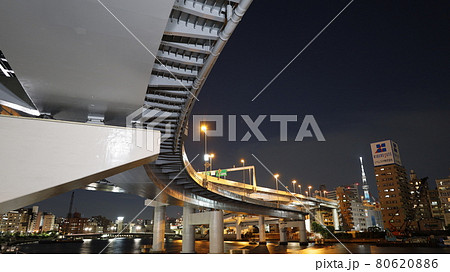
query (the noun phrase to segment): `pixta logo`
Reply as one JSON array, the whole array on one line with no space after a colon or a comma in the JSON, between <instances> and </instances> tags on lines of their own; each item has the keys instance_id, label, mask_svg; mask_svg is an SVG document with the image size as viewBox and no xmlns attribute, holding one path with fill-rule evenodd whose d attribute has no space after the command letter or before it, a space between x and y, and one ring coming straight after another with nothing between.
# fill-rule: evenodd
<instances>
[{"instance_id":1,"label":"pixta logo","mask_svg":"<svg viewBox=\"0 0 450 272\"><path fill-rule=\"evenodd\" d=\"M142 107L137 110L131 114L126 117L126 126L130 128L136 128L135 130L131 130L131 133L133 133L133 140L137 147L144 148L144 146L147 150L152 151L158 146L165 141L171 137L175 131L174 124L168 121L168 119L171 115L171 113L158 110L146 107ZM161 135L157 142L154 141L155 135L154 136L155 131L159 131Z\"/></svg>"},{"instance_id":2,"label":"pixta logo","mask_svg":"<svg viewBox=\"0 0 450 272\"><path fill-rule=\"evenodd\" d=\"M270 118L266 115L260 115L254 120L248 115L242 115L238 116L243 120L246 126L246 131L240 141L245 142L250 140L254 136L259 141L265 142L267 139L263 134L259 128L262 123L269 118L269 122L275 122L279 123L280 141L284 142L288 141L287 132L289 122L293 122L298 123L298 115L270 115ZM200 135L202 130L207 132L207 137L224 137L224 115L193 115L193 141L200 141ZM303 141L304 138L311 137L315 137L319 141L326 141L313 115L306 115L303 119L294 141ZM227 115L228 127L228 141L238 141L237 124L238 115ZM214 129L202 127L202 123L211 123L215 123Z\"/></svg>"}]
</instances>

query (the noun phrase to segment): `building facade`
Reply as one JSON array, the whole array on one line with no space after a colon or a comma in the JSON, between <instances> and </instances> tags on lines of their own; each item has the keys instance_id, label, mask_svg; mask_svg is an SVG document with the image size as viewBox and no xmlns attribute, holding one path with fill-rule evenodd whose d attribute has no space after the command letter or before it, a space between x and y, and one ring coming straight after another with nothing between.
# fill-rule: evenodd
<instances>
[{"instance_id":1,"label":"building facade","mask_svg":"<svg viewBox=\"0 0 450 272\"><path fill-rule=\"evenodd\" d=\"M328 193L328 199L338 200L338 205L339 223L344 231L350 231L354 230L358 231L362 231L367 229L363 203L359 195L358 184L353 184L346 186L340 186L333 190Z\"/></svg>"},{"instance_id":2,"label":"building facade","mask_svg":"<svg viewBox=\"0 0 450 272\"><path fill-rule=\"evenodd\" d=\"M365 200L363 204L364 208L364 212L366 221L366 225L367 229L371 228L376 227L380 228L383 231L384 227L381 210L379 203L371 203L366 201Z\"/></svg>"},{"instance_id":3,"label":"building facade","mask_svg":"<svg viewBox=\"0 0 450 272\"><path fill-rule=\"evenodd\" d=\"M432 218L432 214L430 205L429 194L428 195L429 188L427 178L418 178L414 170L411 170L410 175L410 179L411 195L414 212L414 216L415 221Z\"/></svg>"},{"instance_id":4,"label":"building facade","mask_svg":"<svg viewBox=\"0 0 450 272\"><path fill-rule=\"evenodd\" d=\"M375 175L384 227L393 231L404 231L413 217L413 209L411 199L411 189L405 169L402 165L398 145L394 142L389 140L373 143L372 142L371 147L374 164Z\"/></svg>"},{"instance_id":5,"label":"building facade","mask_svg":"<svg viewBox=\"0 0 450 272\"><path fill-rule=\"evenodd\" d=\"M439 196L441 207L441 213L442 213L446 228L448 229L450 224L450 175L448 178L442 179L437 179L436 181L437 189Z\"/></svg>"},{"instance_id":6,"label":"building facade","mask_svg":"<svg viewBox=\"0 0 450 272\"><path fill-rule=\"evenodd\" d=\"M430 203L430 207L432 215L433 218L441 220L444 220L444 216L442 208L438 190L436 189L434 190L429 190L428 192Z\"/></svg>"},{"instance_id":7,"label":"building facade","mask_svg":"<svg viewBox=\"0 0 450 272\"><path fill-rule=\"evenodd\" d=\"M73 213L73 214L71 218L66 218L66 219L63 224L63 229L65 233L76 234L80 234L85 232L85 228L87 227L88 223L88 218L82 218L80 213L77 212Z\"/></svg>"},{"instance_id":8,"label":"building facade","mask_svg":"<svg viewBox=\"0 0 450 272\"><path fill-rule=\"evenodd\" d=\"M54 215L50 213L44 213L43 215L42 222L42 226L41 230L42 232L46 232L55 231L55 215Z\"/></svg>"},{"instance_id":9,"label":"building facade","mask_svg":"<svg viewBox=\"0 0 450 272\"><path fill-rule=\"evenodd\" d=\"M0 233L19 233L23 234L33 232L35 223L34 225L37 209L37 205L31 209L20 209L16 210L3 214L0 220Z\"/></svg>"}]
</instances>

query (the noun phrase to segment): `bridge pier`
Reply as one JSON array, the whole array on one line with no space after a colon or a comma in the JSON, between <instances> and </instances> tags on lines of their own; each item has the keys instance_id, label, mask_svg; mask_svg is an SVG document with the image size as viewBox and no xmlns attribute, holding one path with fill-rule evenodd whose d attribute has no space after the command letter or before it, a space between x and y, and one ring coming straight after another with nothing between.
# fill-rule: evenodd
<instances>
[{"instance_id":1,"label":"bridge pier","mask_svg":"<svg viewBox=\"0 0 450 272\"><path fill-rule=\"evenodd\" d=\"M183 222L182 243L182 249L181 253L185 253L189 254L196 253L195 250L195 232L194 225L191 224L190 221L191 214L194 214L194 208L191 206L187 204L183 207Z\"/></svg>"},{"instance_id":2,"label":"bridge pier","mask_svg":"<svg viewBox=\"0 0 450 272\"><path fill-rule=\"evenodd\" d=\"M161 253L165 251L164 243L165 229L165 220L166 206L162 205L156 205L154 209L154 214L153 235L153 241L152 252L157 253Z\"/></svg>"},{"instance_id":3,"label":"bridge pier","mask_svg":"<svg viewBox=\"0 0 450 272\"><path fill-rule=\"evenodd\" d=\"M239 214L236 218L236 240L242 240L242 230L241 221L241 217Z\"/></svg>"},{"instance_id":4,"label":"bridge pier","mask_svg":"<svg viewBox=\"0 0 450 272\"><path fill-rule=\"evenodd\" d=\"M185 206L183 210L183 232L182 249L181 253L195 253L195 240L194 225L209 225L209 253L224 254L224 233L223 212L222 210L196 213L194 211L190 206Z\"/></svg>"},{"instance_id":5,"label":"bridge pier","mask_svg":"<svg viewBox=\"0 0 450 272\"><path fill-rule=\"evenodd\" d=\"M259 216L259 226L258 224L259 232L259 244L262 245L266 244L265 224L265 220L264 216Z\"/></svg>"},{"instance_id":6,"label":"bridge pier","mask_svg":"<svg viewBox=\"0 0 450 272\"><path fill-rule=\"evenodd\" d=\"M212 211L210 216L209 235L210 249L209 253L216 254L223 254L224 252L224 231L223 216L223 212L221 211Z\"/></svg>"},{"instance_id":7,"label":"bridge pier","mask_svg":"<svg viewBox=\"0 0 450 272\"><path fill-rule=\"evenodd\" d=\"M300 245L308 245L306 229L306 225L304 220L302 220L300 221L299 230L299 239Z\"/></svg>"},{"instance_id":8,"label":"bridge pier","mask_svg":"<svg viewBox=\"0 0 450 272\"><path fill-rule=\"evenodd\" d=\"M339 222L338 213L337 209L333 208L335 209L332 209L333 219L334 228L335 230L339 230L340 229Z\"/></svg>"},{"instance_id":9,"label":"bridge pier","mask_svg":"<svg viewBox=\"0 0 450 272\"><path fill-rule=\"evenodd\" d=\"M279 224L280 240L279 244L282 245L286 245L288 244L287 240L286 227L285 227L280 224Z\"/></svg>"}]
</instances>

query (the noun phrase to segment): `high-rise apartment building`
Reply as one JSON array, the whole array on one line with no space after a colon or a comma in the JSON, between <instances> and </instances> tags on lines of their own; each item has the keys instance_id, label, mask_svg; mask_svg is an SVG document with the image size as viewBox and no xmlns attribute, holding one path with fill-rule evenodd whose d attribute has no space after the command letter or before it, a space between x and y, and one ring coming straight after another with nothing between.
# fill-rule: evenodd
<instances>
[{"instance_id":1,"label":"high-rise apartment building","mask_svg":"<svg viewBox=\"0 0 450 272\"><path fill-rule=\"evenodd\" d=\"M45 213L43 214L42 223L42 230L40 231L44 232L55 231L55 215L54 215L50 213Z\"/></svg>"},{"instance_id":2,"label":"high-rise apartment building","mask_svg":"<svg viewBox=\"0 0 450 272\"><path fill-rule=\"evenodd\" d=\"M402 231L407 228L413 217L413 208L411 200L411 189L405 169L402 165L398 145L394 142L390 140L386 140L370 144L371 148L376 180L384 227L393 231Z\"/></svg>"},{"instance_id":3,"label":"high-rise apartment building","mask_svg":"<svg viewBox=\"0 0 450 272\"><path fill-rule=\"evenodd\" d=\"M447 229L450 224L450 175L448 178L442 179L437 179L436 181L437 189L439 196L443 218L445 222L445 226L447 226Z\"/></svg>"},{"instance_id":4,"label":"high-rise apartment building","mask_svg":"<svg viewBox=\"0 0 450 272\"><path fill-rule=\"evenodd\" d=\"M443 212L441 208L441 203L438 190L436 189L434 190L429 190L428 192L430 204L430 208L432 213L432 217L436 219L444 220L444 217Z\"/></svg>"},{"instance_id":5,"label":"high-rise apartment building","mask_svg":"<svg viewBox=\"0 0 450 272\"><path fill-rule=\"evenodd\" d=\"M14 233L19 233L23 234L28 232L32 232L34 227L33 223L34 221L35 215L34 211L38 208L34 205L33 209L20 209L8 212L4 214L0 219L0 233L7 233L5 232Z\"/></svg>"},{"instance_id":6,"label":"high-rise apartment building","mask_svg":"<svg viewBox=\"0 0 450 272\"><path fill-rule=\"evenodd\" d=\"M414 212L415 217L414 218L415 221L432 218L429 196L428 192L429 190L428 182L426 178L424 179L418 178L414 170L411 170L410 175L410 179L411 195Z\"/></svg>"},{"instance_id":7,"label":"high-rise apartment building","mask_svg":"<svg viewBox=\"0 0 450 272\"><path fill-rule=\"evenodd\" d=\"M328 193L328 198L333 199L338 201L339 207L338 209L339 213L339 219L342 230L347 231L355 230L359 231L367 229L363 204L359 195L358 186L357 184L354 184L346 186L340 186L333 190Z\"/></svg>"}]
</instances>

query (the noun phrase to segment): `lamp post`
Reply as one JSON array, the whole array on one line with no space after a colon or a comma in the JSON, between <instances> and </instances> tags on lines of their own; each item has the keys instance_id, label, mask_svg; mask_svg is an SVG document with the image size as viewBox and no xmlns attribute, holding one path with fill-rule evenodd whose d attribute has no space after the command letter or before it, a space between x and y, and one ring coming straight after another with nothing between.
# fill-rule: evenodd
<instances>
[{"instance_id":1,"label":"lamp post","mask_svg":"<svg viewBox=\"0 0 450 272\"><path fill-rule=\"evenodd\" d=\"M277 201L277 207L279 207L279 202L278 187L278 177L281 175L277 174L274 174L275 181L276 185Z\"/></svg>"},{"instance_id":2,"label":"lamp post","mask_svg":"<svg viewBox=\"0 0 450 272\"><path fill-rule=\"evenodd\" d=\"M307 196L308 198L309 196L308 191L305 191L305 193Z\"/></svg>"},{"instance_id":3,"label":"lamp post","mask_svg":"<svg viewBox=\"0 0 450 272\"><path fill-rule=\"evenodd\" d=\"M215 153L214 155L213 153L209 155L210 163L210 171L213 171L213 158L215 157Z\"/></svg>"},{"instance_id":4,"label":"lamp post","mask_svg":"<svg viewBox=\"0 0 450 272\"><path fill-rule=\"evenodd\" d=\"M246 184L245 177L245 170L243 170L243 183ZM240 162L242 163L243 167L245 167L245 160L243 159L242 158Z\"/></svg>"},{"instance_id":5,"label":"lamp post","mask_svg":"<svg viewBox=\"0 0 450 272\"><path fill-rule=\"evenodd\" d=\"M311 197L311 192L312 186L308 186L309 197L310 195Z\"/></svg>"},{"instance_id":6,"label":"lamp post","mask_svg":"<svg viewBox=\"0 0 450 272\"><path fill-rule=\"evenodd\" d=\"M295 189L296 186L294 185L298 182L296 180L292 180L293 188L294 195L295 193L296 187Z\"/></svg>"},{"instance_id":7,"label":"lamp post","mask_svg":"<svg viewBox=\"0 0 450 272\"><path fill-rule=\"evenodd\" d=\"M299 189L299 193L301 194L302 187L301 184L298 185Z\"/></svg>"},{"instance_id":8,"label":"lamp post","mask_svg":"<svg viewBox=\"0 0 450 272\"><path fill-rule=\"evenodd\" d=\"M205 132L204 133L204 140L205 138L204 145L204 162L205 160L204 168L204 173L206 178L207 172L207 165L209 158L207 157L209 157L207 153L207 128L204 124L202 127L201 125L201 131Z\"/></svg>"},{"instance_id":9,"label":"lamp post","mask_svg":"<svg viewBox=\"0 0 450 272\"><path fill-rule=\"evenodd\" d=\"M274 176L276 185L276 190L278 194L278 180L279 174L275 174Z\"/></svg>"}]
</instances>

